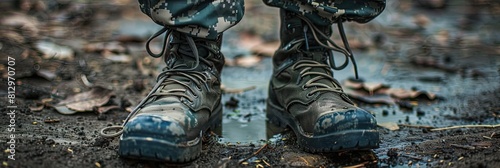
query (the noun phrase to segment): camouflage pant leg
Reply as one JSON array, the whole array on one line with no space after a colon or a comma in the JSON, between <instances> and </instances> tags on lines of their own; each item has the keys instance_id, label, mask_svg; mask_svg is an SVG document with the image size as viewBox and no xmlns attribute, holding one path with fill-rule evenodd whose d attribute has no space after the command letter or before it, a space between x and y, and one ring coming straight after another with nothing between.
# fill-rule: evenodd
<instances>
[{"instance_id":1,"label":"camouflage pant leg","mask_svg":"<svg viewBox=\"0 0 500 168\"><path fill-rule=\"evenodd\" d=\"M139 0L141 11L149 16L154 21L158 24L168 27L177 31L189 34L195 37L198 37L212 39L217 39L218 34L233 26L241 20L244 14L244 0Z\"/></svg>"},{"instance_id":2,"label":"camouflage pant leg","mask_svg":"<svg viewBox=\"0 0 500 168\"><path fill-rule=\"evenodd\" d=\"M325 26L330 25L336 22L339 17L349 21L353 21L361 23L365 23L371 20L380 14L385 8L385 0L263 0L265 4L271 6L281 8L293 12L301 14L305 16L315 24Z\"/></svg>"},{"instance_id":3,"label":"camouflage pant leg","mask_svg":"<svg viewBox=\"0 0 500 168\"><path fill-rule=\"evenodd\" d=\"M212 39L216 39L218 34L237 24L242 18L244 14L244 0L139 0L141 11L151 17L154 22L191 35L197 37ZM334 24L339 17L352 21L363 23L371 20L380 14L385 9L385 0L285 0L263 0L267 5L277 7L304 15L315 24L324 26Z\"/></svg>"}]
</instances>

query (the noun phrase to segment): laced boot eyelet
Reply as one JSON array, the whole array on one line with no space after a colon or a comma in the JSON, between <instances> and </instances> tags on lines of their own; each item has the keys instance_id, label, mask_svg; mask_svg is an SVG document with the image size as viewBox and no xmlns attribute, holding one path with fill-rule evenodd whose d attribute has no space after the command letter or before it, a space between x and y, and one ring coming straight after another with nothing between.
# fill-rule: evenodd
<instances>
[{"instance_id":1,"label":"laced boot eyelet","mask_svg":"<svg viewBox=\"0 0 500 168\"><path fill-rule=\"evenodd\" d=\"M304 91L308 89L304 86L306 85L302 85L301 87L303 91L304 89Z\"/></svg>"},{"instance_id":2,"label":"laced boot eyelet","mask_svg":"<svg viewBox=\"0 0 500 168\"><path fill-rule=\"evenodd\" d=\"M307 99L308 98L310 98L315 95L310 93L312 92L310 92L306 94Z\"/></svg>"},{"instance_id":3,"label":"laced boot eyelet","mask_svg":"<svg viewBox=\"0 0 500 168\"><path fill-rule=\"evenodd\" d=\"M194 100L193 102L188 100L189 99L184 98L183 97L181 101L186 104L192 107L194 106Z\"/></svg>"},{"instance_id":4,"label":"laced boot eyelet","mask_svg":"<svg viewBox=\"0 0 500 168\"><path fill-rule=\"evenodd\" d=\"M198 91L202 91L202 88L197 85L195 85L195 86Z\"/></svg>"}]
</instances>

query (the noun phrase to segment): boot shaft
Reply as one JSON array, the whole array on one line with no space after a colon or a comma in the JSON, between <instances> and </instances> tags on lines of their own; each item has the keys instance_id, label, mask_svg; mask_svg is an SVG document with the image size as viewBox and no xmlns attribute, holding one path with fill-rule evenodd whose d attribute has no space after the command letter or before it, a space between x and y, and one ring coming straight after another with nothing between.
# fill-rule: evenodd
<instances>
[{"instance_id":1,"label":"boot shaft","mask_svg":"<svg viewBox=\"0 0 500 168\"><path fill-rule=\"evenodd\" d=\"M301 15L281 9L280 14L280 38L281 44L273 59L275 65L278 65L287 58L288 58L299 53L324 53L327 49L323 46L319 43L328 44L327 40L332 34L332 30L330 25L328 26L314 25L310 22L306 22ZM326 36L321 36L318 32L314 33L313 31L319 31ZM299 54L303 56L308 56L308 54ZM318 39L317 41L315 38L315 34ZM318 54L312 54L315 55L318 57ZM317 59L323 59L322 57Z\"/></svg>"},{"instance_id":2,"label":"boot shaft","mask_svg":"<svg viewBox=\"0 0 500 168\"><path fill-rule=\"evenodd\" d=\"M164 59L168 69L174 69L179 67L188 68L194 68L194 70L207 70L214 69L220 73L223 67L224 63L224 56L220 51L222 40L222 34L220 34L216 40L211 40L203 38L193 37L183 33L175 31L173 31L170 36L169 46L167 46L167 53ZM189 39L192 39L193 45L194 43L194 48L190 44ZM198 56L198 66L197 63L197 58ZM194 49L195 47L197 55Z\"/></svg>"}]
</instances>

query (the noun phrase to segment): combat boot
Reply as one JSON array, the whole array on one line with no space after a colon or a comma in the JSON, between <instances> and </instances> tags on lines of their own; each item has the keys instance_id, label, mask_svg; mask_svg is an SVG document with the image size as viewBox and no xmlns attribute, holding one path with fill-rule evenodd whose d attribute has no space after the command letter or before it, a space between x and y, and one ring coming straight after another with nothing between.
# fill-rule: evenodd
<instances>
[{"instance_id":1,"label":"combat boot","mask_svg":"<svg viewBox=\"0 0 500 168\"><path fill-rule=\"evenodd\" d=\"M273 60L273 74L271 78L269 89L269 97L267 103L267 116L270 122L281 127L289 126L297 136L298 144L307 152L335 152L339 151L377 148L379 144L379 135L375 118L372 114L356 106L343 91L340 84L333 76L333 69L342 69L347 65L350 51L332 47L333 43L329 38L332 33L331 25L315 25L305 17L282 9L280 14L281 22L281 30L280 34L281 42L280 48L276 51ZM348 55L343 65L339 67L333 66L332 50L338 50ZM346 39L342 28L342 35L344 42Z\"/></svg>"},{"instance_id":2,"label":"combat boot","mask_svg":"<svg viewBox=\"0 0 500 168\"><path fill-rule=\"evenodd\" d=\"M196 38L180 32L165 29L157 35L167 32L166 51L165 58L166 66L157 78L157 83L147 96L126 119L120 139L119 154L124 157L173 162L187 162L195 159L200 155L202 147L202 136L209 130L221 126L222 115L220 81L220 75L224 62L224 57L220 51L221 37L216 40L211 40L200 38ZM156 54L152 53L148 50L154 56L160 56L164 53Z\"/></svg>"}]
</instances>

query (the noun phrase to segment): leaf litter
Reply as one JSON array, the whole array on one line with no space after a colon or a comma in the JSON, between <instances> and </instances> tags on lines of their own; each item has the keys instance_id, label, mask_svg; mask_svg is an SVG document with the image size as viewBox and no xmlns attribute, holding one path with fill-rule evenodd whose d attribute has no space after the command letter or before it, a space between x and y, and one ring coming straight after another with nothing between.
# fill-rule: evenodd
<instances>
[{"instance_id":1,"label":"leaf litter","mask_svg":"<svg viewBox=\"0 0 500 168\"><path fill-rule=\"evenodd\" d=\"M363 80L359 80L350 78L344 81L343 84L345 92L348 95L352 98L360 101L365 103L374 104L389 104L387 105L402 104L399 102L403 102L407 100L412 100L421 99L429 101L433 101L439 99L440 97L433 93L427 91L421 90L408 89L398 88L392 88L387 84L372 82L366 82Z\"/></svg>"},{"instance_id":2,"label":"leaf litter","mask_svg":"<svg viewBox=\"0 0 500 168\"><path fill-rule=\"evenodd\" d=\"M114 95L113 91L100 86L94 86L91 90L67 97L66 99L53 106L59 113L64 114L74 114L78 112L94 111L98 109L97 111L101 113L115 108L117 108L113 106L105 108L103 106L109 102L109 101Z\"/></svg>"}]
</instances>

